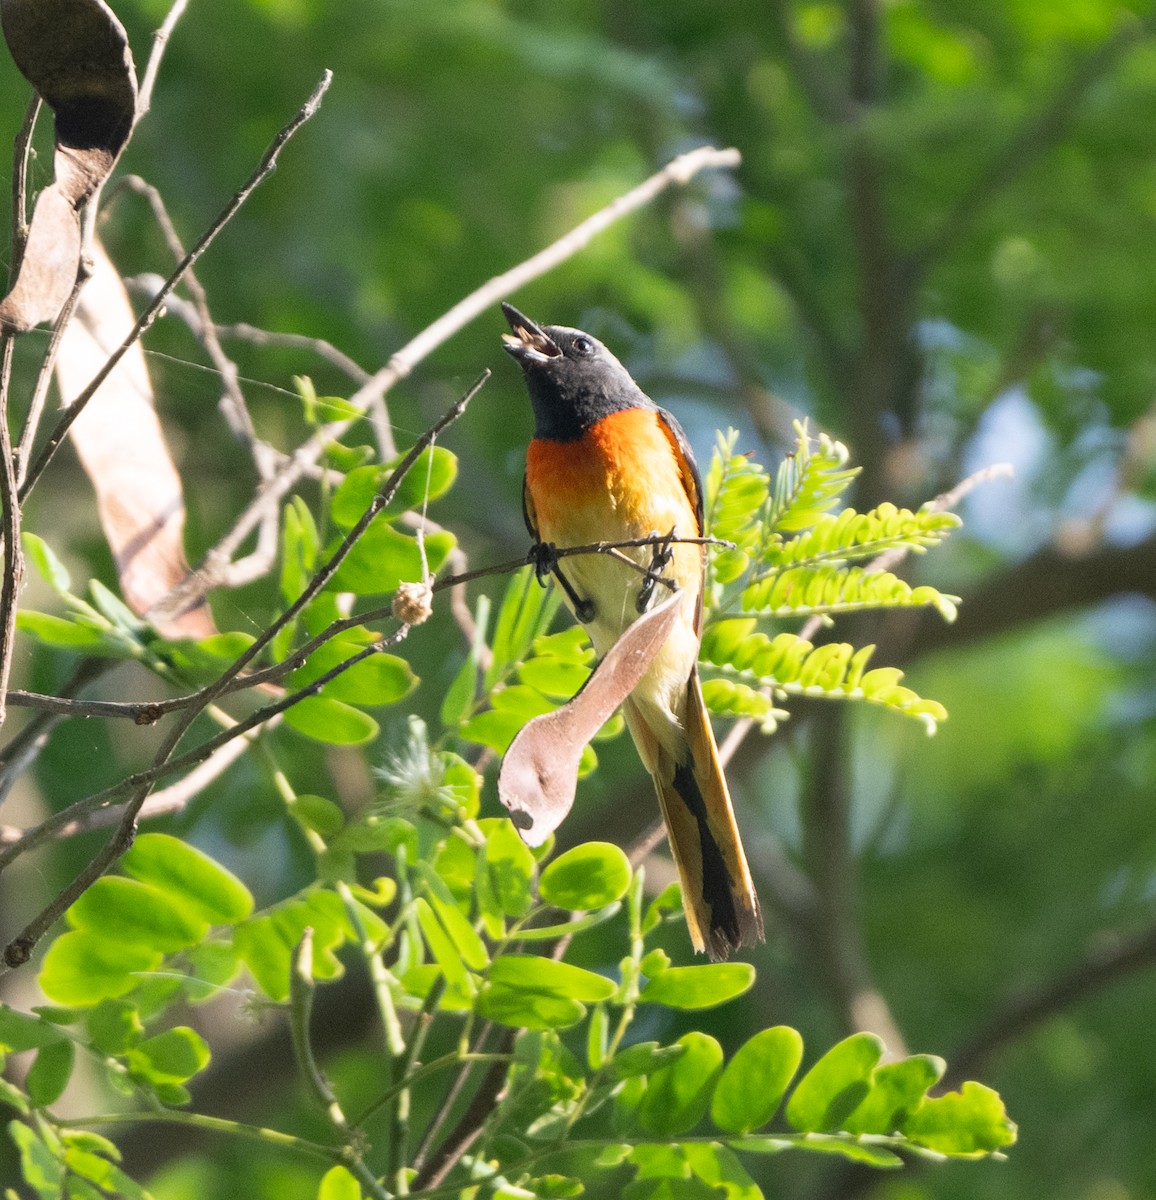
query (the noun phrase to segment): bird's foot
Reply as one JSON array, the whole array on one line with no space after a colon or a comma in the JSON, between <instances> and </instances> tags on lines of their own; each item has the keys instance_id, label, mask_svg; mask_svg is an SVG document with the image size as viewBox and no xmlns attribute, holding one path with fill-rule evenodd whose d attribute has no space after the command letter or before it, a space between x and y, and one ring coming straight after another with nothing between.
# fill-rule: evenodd
<instances>
[{"instance_id":1,"label":"bird's foot","mask_svg":"<svg viewBox=\"0 0 1156 1200\"><path fill-rule=\"evenodd\" d=\"M531 548L527 557L528 563L533 566L539 583L545 586L545 576L552 574L565 594L576 617L581 623L586 624L594 619L596 611L593 601L580 597L559 566L559 555L555 543L537 542Z\"/></svg>"},{"instance_id":2,"label":"bird's foot","mask_svg":"<svg viewBox=\"0 0 1156 1200\"><path fill-rule=\"evenodd\" d=\"M664 538L654 541L652 558L644 576L636 601L636 608L640 614L646 612L650 604L656 584L660 581L667 582L662 575L662 571L673 559L671 543L676 531L672 529ZM659 534L653 530L649 537L659 539Z\"/></svg>"}]
</instances>

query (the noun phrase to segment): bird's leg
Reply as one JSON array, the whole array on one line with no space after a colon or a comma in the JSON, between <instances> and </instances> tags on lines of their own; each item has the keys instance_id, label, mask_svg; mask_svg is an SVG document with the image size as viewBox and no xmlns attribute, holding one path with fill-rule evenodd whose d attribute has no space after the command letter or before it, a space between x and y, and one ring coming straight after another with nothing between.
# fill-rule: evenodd
<instances>
[{"instance_id":1,"label":"bird's leg","mask_svg":"<svg viewBox=\"0 0 1156 1200\"><path fill-rule=\"evenodd\" d=\"M560 569L557 548L554 543L537 542L532 545L526 560L533 566L538 582L544 586L546 576L552 574L568 599L575 615L579 621L585 624L593 620L596 609L592 601L580 598L573 586Z\"/></svg>"},{"instance_id":2,"label":"bird's leg","mask_svg":"<svg viewBox=\"0 0 1156 1200\"><path fill-rule=\"evenodd\" d=\"M672 561L673 555L671 544L676 532L674 527L661 541L657 532L653 531L649 536L654 539L651 563L647 569L636 600L636 608L640 614L646 612L652 598L655 586L662 577L662 570Z\"/></svg>"}]
</instances>

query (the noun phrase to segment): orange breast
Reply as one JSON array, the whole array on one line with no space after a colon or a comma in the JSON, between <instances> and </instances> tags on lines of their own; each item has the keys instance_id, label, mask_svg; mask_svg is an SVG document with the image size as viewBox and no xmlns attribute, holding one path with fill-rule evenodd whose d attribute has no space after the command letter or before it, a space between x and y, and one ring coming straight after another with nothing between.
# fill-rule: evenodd
<instances>
[{"instance_id":1,"label":"orange breast","mask_svg":"<svg viewBox=\"0 0 1156 1200\"><path fill-rule=\"evenodd\" d=\"M534 439L527 455L527 486L533 505L541 539L563 545L575 545L598 540L623 540L676 528L684 536L696 536L699 531L693 501L687 493L684 466L664 425L652 410L632 409L611 414L599 422L578 441L563 443Z\"/></svg>"}]
</instances>

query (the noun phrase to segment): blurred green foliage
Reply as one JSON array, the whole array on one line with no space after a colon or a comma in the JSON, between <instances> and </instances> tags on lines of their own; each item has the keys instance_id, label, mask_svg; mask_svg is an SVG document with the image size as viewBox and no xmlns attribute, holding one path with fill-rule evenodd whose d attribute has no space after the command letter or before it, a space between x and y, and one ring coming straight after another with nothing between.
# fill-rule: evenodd
<instances>
[{"instance_id":1,"label":"blurred green foliage","mask_svg":"<svg viewBox=\"0 0 1156 1200\"><path fill-rule=\"evenodd\" d=\"M864 471L852 499L865 512L887 500L912 509L986 461L1015 460L1016 483L989 483L961 508L966 524L911 579L962 597L959 646L928 655L909 625L870 626L853 639L904 665L914 692L943 702L952 717L933 741L887 712L793 720L789 734L740 757L729 773L765 904L780 852L823 890L821 796L837 772L844 823L826 833L846 846L857 949L912 1050L986 1050L968 1070L1000 1090L1022 1131L1010 1161L907 1173L874 1187L892 1200L1044 1195L1070 1200L1147 1195L1156 1177L1148 1038L1151 952L1096 984L1096 965L1152 930L1156 838L1150 812L1156 758L1150 412L1156 380L1156 157L1156 48L1150 4L989 2L652 4L494 0L196 0L173 33L152 106L120 165L158 185L187 243L207 225L328 66L336 76L325 104L198 269L216 319L328 338L371 370L474 286L523 258L691 143L736 144L745 158L737 177L708 177L618 226L516 299L532 316L579 325L607 340L648 391L680 416L705 464L717 428L739 427L738 448L770 464L789 449L791 419L800 412L848 443ZM499 351L497 314L454 337L389 397L398 444L407 446L486 365L497 375L451 434L459 480L434 511L477 564L521 553L520 457L531 426L519 379ZM147 340L162 414L186 481L191 559L197 562L252 494L252 469L216 411L219 389L194 338L170 317ZM314 874L307 836L256 759L243 761L171 824L244 879L261 907L292 897ZM734 1051L771 1018L826 1046L848 1031L839 967L791 930L787 908L758 956L758 990L691 1025L649 1016L664 1044L694 1027ZM171 1157L150 1182L157 1197L295 1196L301 1176L236 1146L190 1155L152 1132L124 1141L133 1175ZM290 449L309 428L292 377L310 375L322 396L348 394L348 384L312 354L229 341L262 437ZM35 790L57 806L142 766L142 752L98 721L63 725L36 764ZM603 744L566 836L630 842L653 817L648 787L626 746ZM436 719L469 649L442 606L404 649L423 686L366 734L378 765L405 743L404 711ZM77 579L115 579L83 483L72 470L52 471L28 512ZM342 801L361 804L374 789L361 761L286 733L277 748L301 798L331 794L330 764L344 767ZM103 238L125 274L168 271L164 247L138 197L108 194ZM820 1158L768 1158L769 1195L843 1195L856 1184ZM6 912L53 893L89 857L84 840L37 859L37 874L3 886ZM1075 998L1004 1040L975 1042L1007 1003L1071 977ZM213 598L221 628L257 633L281 604L276 578ZM318 1130L268 1065L261 1085L234 1090L254 1122ZM141 63L167 4L113 0ZM372 1095L374 1068L360 1048L336 1047L325 1067L337 1084ZM9 62L0 60L0 145L11 144L28 92ZM48 691L61 683L61 658L23 645L18 682ZM91 597L86 649L133 635ZM997 611L981 602L1003 577L1023 582ZM16 371L27 382L44 335L31 334ZM49 1058L36 1086L50 1093L61 1064ZM50 155L41 142L33 183L45 183ZM399 672L380 682L391 696L409 686Z\"/></svg>"}]
</instances>

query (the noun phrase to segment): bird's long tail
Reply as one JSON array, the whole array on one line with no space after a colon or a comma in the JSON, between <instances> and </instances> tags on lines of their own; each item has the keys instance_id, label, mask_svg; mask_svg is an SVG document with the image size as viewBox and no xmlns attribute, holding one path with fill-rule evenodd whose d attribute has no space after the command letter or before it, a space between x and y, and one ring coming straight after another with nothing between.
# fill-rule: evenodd
<instances>
[{"instance_id":1,"label":"bird's long tail","mask_svg":"<svg viewBox=\"0 0 1156 1200\"><path fill-rule=\"evenodd\" d=\"M684 754L676 762L649 729L638 710L628 702L624 707L628 726L643 759L654 779L680 880L684 907L693 946L698 952L706 951L714 962L724 959L736 948L765 940L763 921L696 671L691 674L687 691Z\"/></svg>"}]
</instances>

